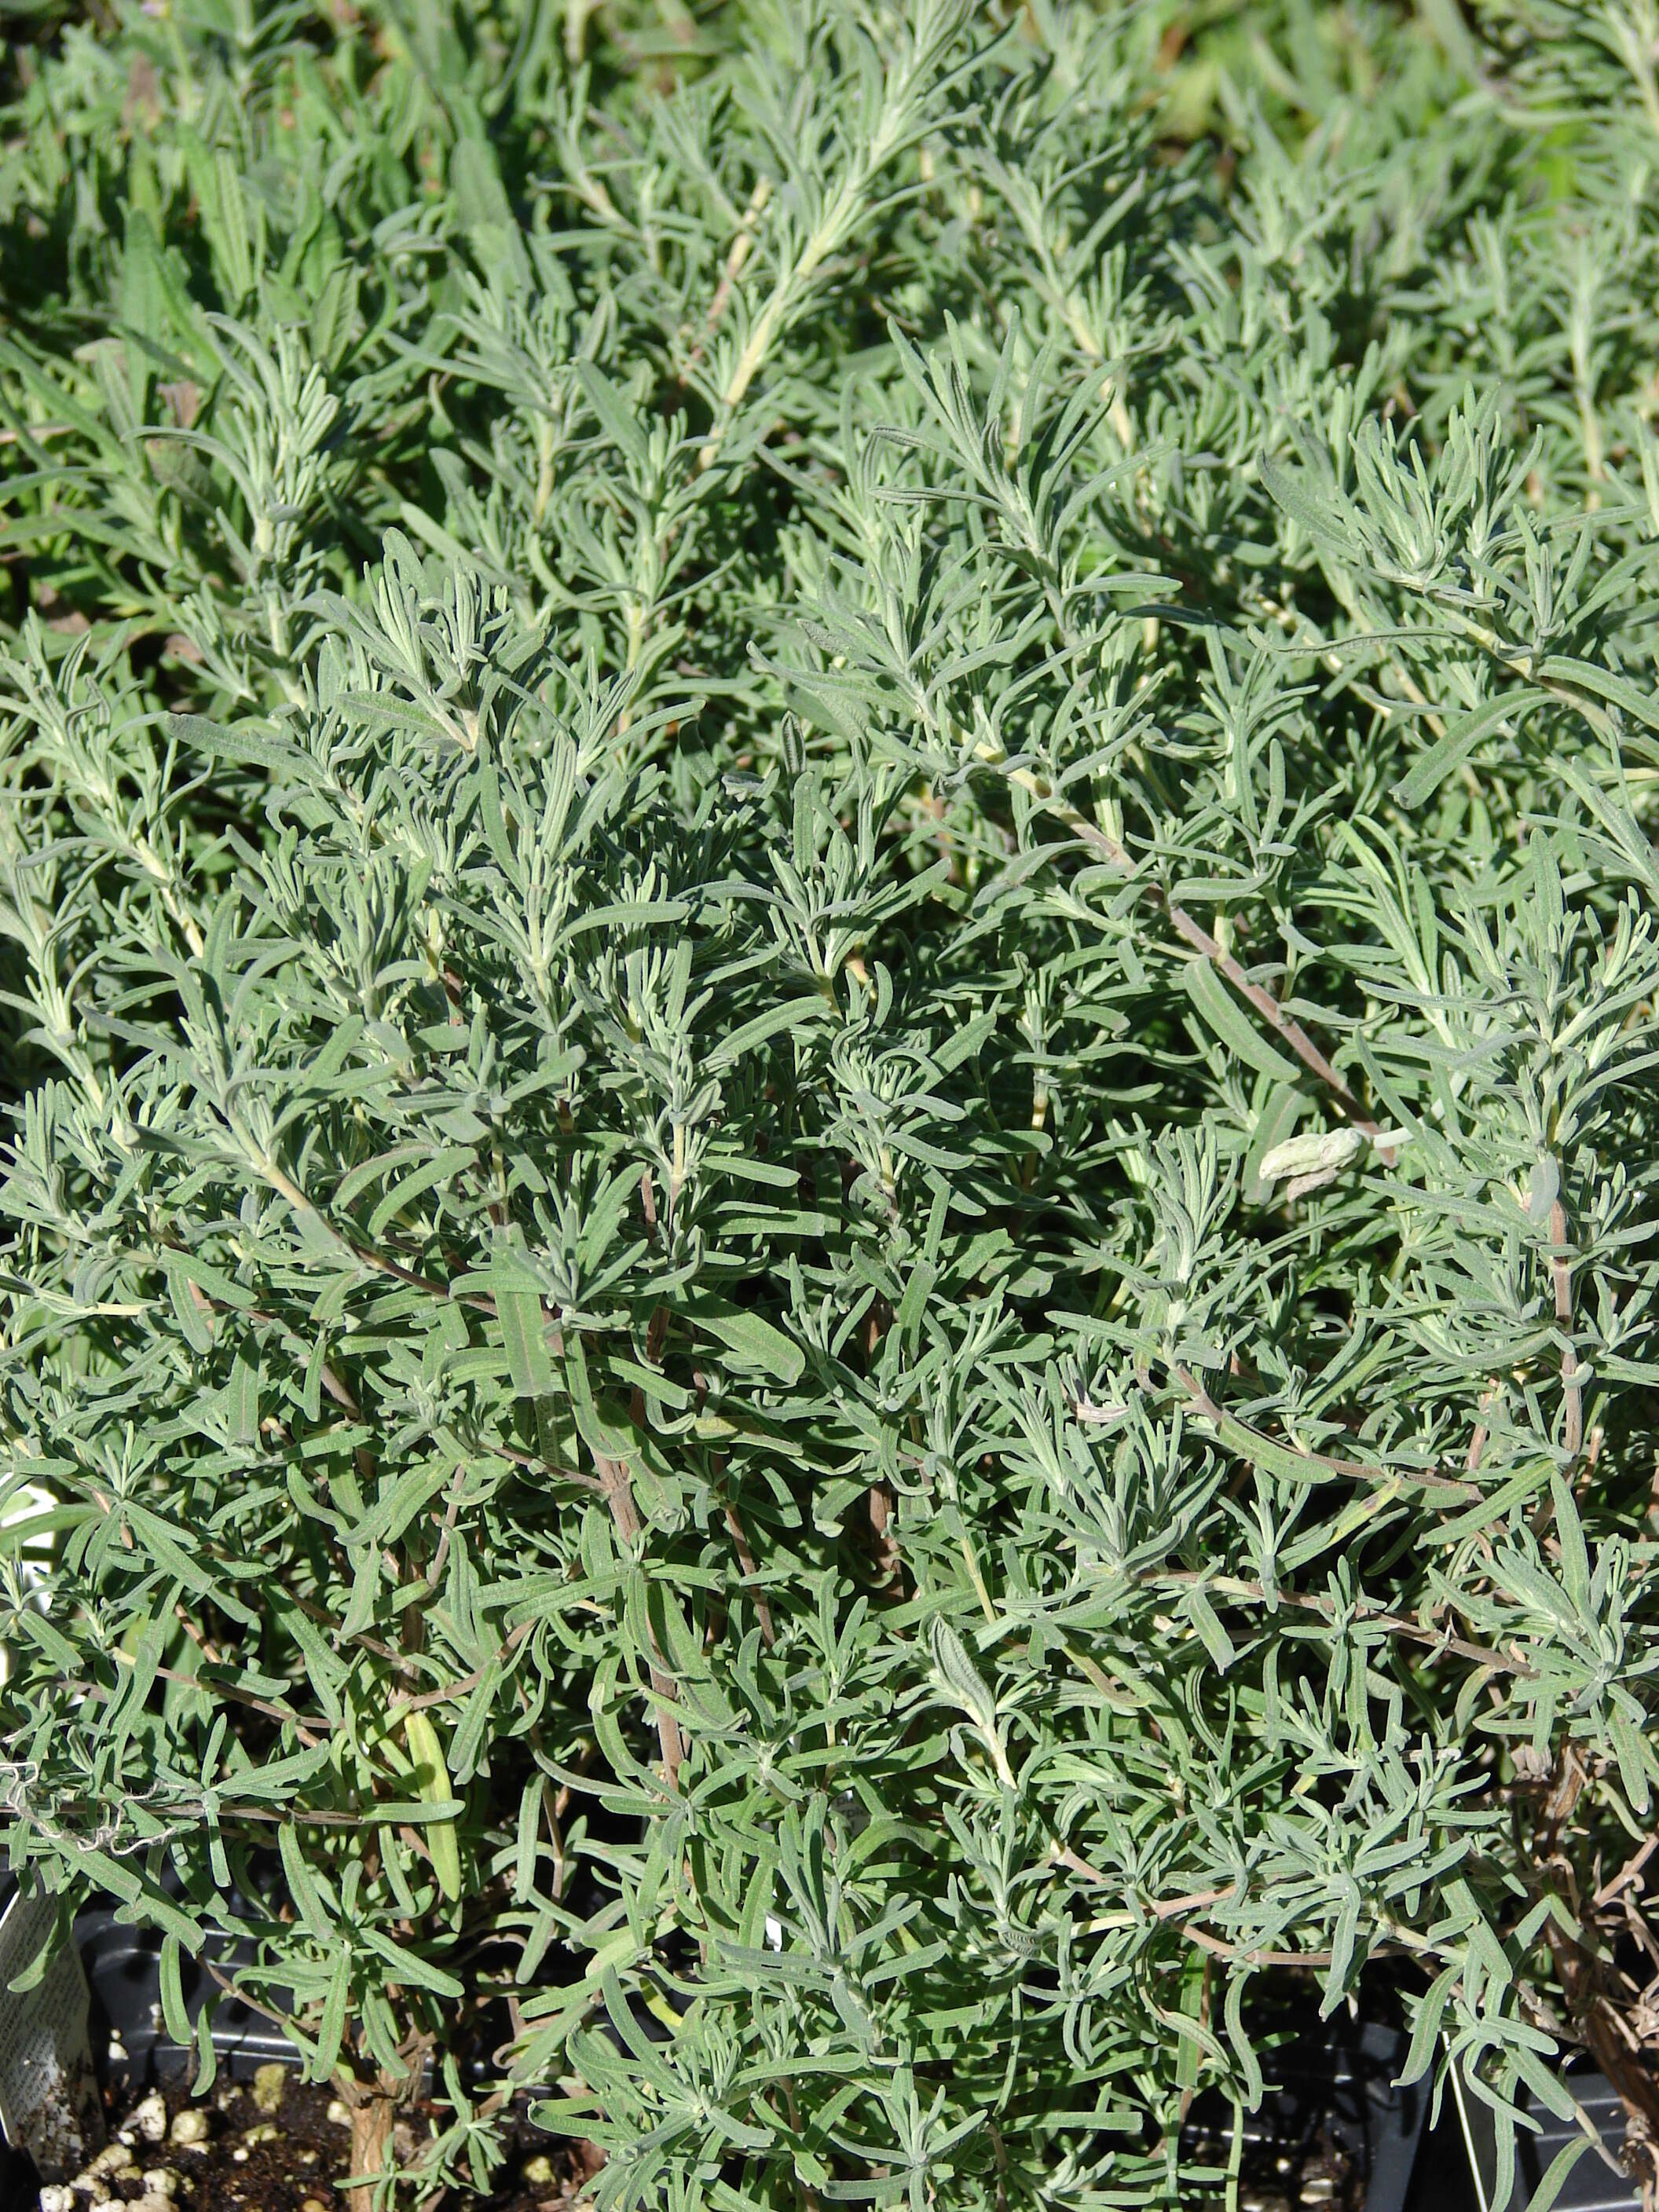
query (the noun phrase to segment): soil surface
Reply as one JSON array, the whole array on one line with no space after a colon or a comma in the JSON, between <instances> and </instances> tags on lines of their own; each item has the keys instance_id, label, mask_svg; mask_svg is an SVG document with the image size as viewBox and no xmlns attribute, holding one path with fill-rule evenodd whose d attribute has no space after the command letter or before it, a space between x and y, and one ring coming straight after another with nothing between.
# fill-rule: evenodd
<instances>
[{"instance_id":1,"label":"soil surface","mask_svg":"<svg viewBox=\"0 0 1659 2212\"><path fill-rule=\"evenodd\" d=\"M349 2170L346 2113L327 2088L304 2084L285 2069L266 2069L261 2079L220 2084L204 2102L192 2102L181 2083L143 2092L120 2086L105 2090L110 2148L64 2191L46 2191L40 2212L339 2212L344 2202L337 2186ZM1364 2180L1352 2159L1322 2124L1297 2144L1246 2140L1241 2166L1238 2212L1364 2212ZM472 2212L565 2212L601 2160L592 2146L549 2137L519 2118L493 2193L466 2199ZM1200 2126L1188 2142L1188 2155L1224 2171L1230 2143ZM425 2133L424 2116L416 2107L399 2124L404 2157L413 2155ZM1226 2195L1223 2185L1194 2196L1194 2212L1221 2212Z\"/></svg>"},{"instance_id":2,"label":"soil surface","mask_svg":"<svg viewBox=\"0 0 1659 2212\"><path fill-rule=\"evenodd\" d=\"M119 2087L105 2091L110 2148L64 2191L43 2191L41 2212L90 2212L98 2206L117 2212L142 2203L145 2212L341 2212L344 2200L336 2185L349 2172L349 2124L329 2089L303 2083L285 2071L249 2082L222 2082L202 2102L192 2102L182 2083L145 2091ZM494 2192L466 2200L480 2212L562 2212L600 2160L593 2147L548 2137L521 2119L516 2123ZM404 2155L414 2155L428 2130L418 2106L399 2123Z\"/></svg>"}]
</instances>

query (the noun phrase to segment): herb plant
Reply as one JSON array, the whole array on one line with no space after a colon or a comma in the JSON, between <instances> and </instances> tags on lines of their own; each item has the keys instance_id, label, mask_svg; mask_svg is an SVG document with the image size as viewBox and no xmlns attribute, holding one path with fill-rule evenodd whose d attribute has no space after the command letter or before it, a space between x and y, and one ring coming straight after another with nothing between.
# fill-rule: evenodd
<instances>
[{"instance_id":1,"label":"herb plant","mask_svg":"<svg viewBox=\"0 0 1659 2212\"><path fill-rule=\"evenodd\" d=\"M0 975L11 1124L0 1195L0 1725L10 1864L159 1927L168 2026L187 2038L182 1957L241 1937L233 1984L353 2106L356 2201L489 2182L510 2094L591 2145L601 2207L1237 2205L1238 2174L1181 2150L1195 2094L1244 2113L1262 2086L1257 1992L1289 1984L1329 2016L1388 1979L1410 2014L1409 2077L1456 2064L1495 2112L1506 2172L1524 2101L1571 2106L1550 2054L1583 2043L1618 2083L1650 2201L1659 2126L1645 1881L1654 1826L1655 1065L1659 126L1652 0L1250 10L1033 4L1006 26L957 0L879 5L283 7L156 0L14 52L0 210L0 483L10 599L0 647ZM443 2118L397 2174L391 2119L430 2067Z\"/></svg>"}]
</instances>

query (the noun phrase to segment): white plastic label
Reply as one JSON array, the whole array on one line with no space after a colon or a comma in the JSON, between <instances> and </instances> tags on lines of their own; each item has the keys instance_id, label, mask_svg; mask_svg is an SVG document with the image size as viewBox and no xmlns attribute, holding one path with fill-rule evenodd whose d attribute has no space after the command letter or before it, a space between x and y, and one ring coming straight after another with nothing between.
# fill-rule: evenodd
<instances>
[{"instance_id":1,"label":"white plastic label","mask_svg":"<svg viewBox=\"0 0 1659 2212\"><path fill-rule=\"evenodd\" d=\"M48 1937L56 1913L56 1900L35 1886L18 1890L0 1917L0 2127L10 2146L28 2151L44 2180L56 2180L78 2172L104 2143L103 2120L88 2039L88 1991L79 1959L71 1945L53 1958L40 1984L26 1992L12 1992L9 1982L28 1967Z\"/></svg>"}]
</instances>

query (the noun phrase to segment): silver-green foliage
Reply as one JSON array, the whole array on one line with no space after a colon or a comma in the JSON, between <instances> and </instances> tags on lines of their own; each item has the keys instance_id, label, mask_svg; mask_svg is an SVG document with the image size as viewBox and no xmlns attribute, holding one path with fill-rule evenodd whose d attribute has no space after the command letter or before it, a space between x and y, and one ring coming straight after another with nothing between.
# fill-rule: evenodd
<instances>
[{"instance_id":1,"label":"silver-green foliage","mask_svg":"<svg viewBox=\"0 0 1659 2212\"><path fill-rule=\"evenodd\" d=\"M3 635L0 922L15 1104L0 1252L4 1768L11 1861L161 1924L170 2020L179 1951L228 1929L256 1945L237 1979L354 2098L389 2088L510 1990L516 2081L556 2087L543 2117L604 2148L600 2205L1155 2206L1227 2191L1178 2154L1190 2095L1257 2096L1252 1985L1289 1976L1334 2012L1384 1961L1414 2021L1413 2075L1449 2046L1511 2130L1519 2094L1559 2103L1549 2049L1651 2021L1610 1948L1653 1817L1655 1024L1656 161L1651 8L1431 8L1264 9L1259 101L1222 78L1227 156L1161 137L1169 12L1033 5L1006 34L957 1L737 9L659 37L586 11L216 14L175 0L43 58L18 96L5 255L42 264L0 335L15 618ZM472 2098L454 2067L422 2180L484 2180L501 2097ZM436 1726L446 1777L405 1738L411 1698Z\"/></svg>"}]
</instances>

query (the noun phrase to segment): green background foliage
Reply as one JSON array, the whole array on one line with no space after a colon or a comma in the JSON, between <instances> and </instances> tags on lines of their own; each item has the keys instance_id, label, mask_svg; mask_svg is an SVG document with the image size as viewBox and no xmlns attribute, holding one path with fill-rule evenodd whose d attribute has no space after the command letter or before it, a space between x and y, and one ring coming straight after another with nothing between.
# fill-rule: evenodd
<instances>
[{"instance_id":1,"label":"green background foliage","mask_svg":"<svg viewBox=\"0 0 1659 2212\"><path fill-rule=\"evenodd\" d=\"M1177 2151L1195 2089L1248 2106L1261 2083L1254 1991L1286 1981L1333 2014L1382 1970L1404 1990L1416 2076L1448 2045L1510 2126L1520 2091L1559 2105L1553 2044L1646 2032L1626 1954L1651 1816L1655 935L1655 22L1650 4L1030 8L1005 27L963 4L255 8L151 0L13 46L0 187L0 1039L12 1112L0 1250L0 1724L10 1862L161 1925L168 2021L182 2030L179 1957L227 1931L255 1946L238 1987L289 2018L313 2075L367 2098L435 2057L448 2102L413 2181L483 2182L512 2082L605 2152L600 2205L1160 2206L1230 2190ZM455 2057L508 1994L512 2051L476 2097Z\"/></svg>"}]
</instances>

